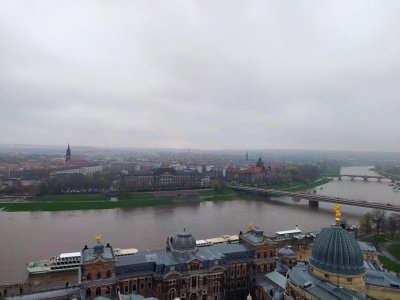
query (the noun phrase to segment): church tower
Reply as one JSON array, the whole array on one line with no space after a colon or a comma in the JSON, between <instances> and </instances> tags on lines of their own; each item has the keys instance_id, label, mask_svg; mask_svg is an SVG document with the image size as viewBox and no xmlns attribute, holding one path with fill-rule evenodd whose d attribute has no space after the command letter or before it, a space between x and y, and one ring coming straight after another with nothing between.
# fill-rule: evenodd
<instances>
[{"instance_id":1,"label":"church tower","mask_svg":"<svg viewBox=\"0 0 400 300\"><path fill-rule=\"evenodd\" d=\"M69 162L71 159L71 151L70 146L68 143L68 147L66 151L66 155L65 162Z\"/></svg>"},{"instance_id":2,"label":"church tower","mask_svg":"<svg viewBox=\"0 0 400 300\"><path fill-rule=\"evenodd\" d=\"M249 159L249 155L247 150L246 155L246 161L250 160Z\"/></svg>"}]
</instances>

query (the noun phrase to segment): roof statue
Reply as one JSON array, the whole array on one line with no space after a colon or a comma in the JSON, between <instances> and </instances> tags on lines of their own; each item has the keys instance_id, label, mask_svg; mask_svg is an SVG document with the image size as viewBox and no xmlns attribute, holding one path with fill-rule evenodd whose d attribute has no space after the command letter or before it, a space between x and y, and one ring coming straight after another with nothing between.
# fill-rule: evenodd
<instances>
[{"instance_id":1,"label":"roof statue","mask_svg":"<svg viewBox=\"0 0 400 300\"><path fill-rule=\"evenodd\" d=\"M96 234L95 237L96 241L99 243L100 243L101 235L100 234Z\"/></svg>"},{"instance_id":2,"label":"roof statue","mask_svg":"<svg viewBox=\"0 0 400 300\"><path fill-rule=\"evenodd\" d=\"M252 231L252 223L249 223L248 226L248 231Z\"/></svg>"},{"instance_id":3,"label":"roof statue","mask_svg":"<svg viewBox=\"0 0 400 300\"><path fill-rule=\"evenodd\" d=\"M341 213L340 208L341 210L341 205L339 204L337 204L335 208L335 216L336 216L335 220L337 224L339 224L341 219L340 220Z\"/></svg>"}]
</instances>

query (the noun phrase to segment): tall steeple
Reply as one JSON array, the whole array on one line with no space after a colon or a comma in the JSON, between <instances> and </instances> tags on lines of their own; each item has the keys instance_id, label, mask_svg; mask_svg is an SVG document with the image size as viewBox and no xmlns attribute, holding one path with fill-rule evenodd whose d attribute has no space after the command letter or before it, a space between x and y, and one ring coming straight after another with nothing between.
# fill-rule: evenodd
<instances>
[{"instance_id":1,"label":"tall steeple","mask_svg":"<svg viewBox=\"0 0 400 300\"><path fill-rule=\"evenodd\" d=\"M68 143L68 147L66 151L66 157L65 162L67 162L71 160L71 151L70 146Z\"/></svg>"},{"instance_id":2,"label":"tall steeple","mask_svg":"<svg viewBox=\"0 0 400 300\"><path fill-rule=\"evenodd\" d=\"M249 155L247 150L246 155L246 161L250 160L249 159Z\"/></svg>"}]
</instances>

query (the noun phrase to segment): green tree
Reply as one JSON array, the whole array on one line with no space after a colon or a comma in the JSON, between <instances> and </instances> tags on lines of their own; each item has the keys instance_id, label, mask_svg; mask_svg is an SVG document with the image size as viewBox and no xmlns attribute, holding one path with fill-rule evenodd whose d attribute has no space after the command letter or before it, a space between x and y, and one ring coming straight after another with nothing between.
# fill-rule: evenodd
<instances>
[{"instance_id":1,"label":"green tree","mask_svg":"<svg viewBox=\"0 0 400 300\"><path fill-rule=\"evenodd\" d=\"M214 180L212 183L212 187L215 192L219 192L220 193L225 191L226 189L226 183L222 180Z\"/></svg>"}]
</instances>

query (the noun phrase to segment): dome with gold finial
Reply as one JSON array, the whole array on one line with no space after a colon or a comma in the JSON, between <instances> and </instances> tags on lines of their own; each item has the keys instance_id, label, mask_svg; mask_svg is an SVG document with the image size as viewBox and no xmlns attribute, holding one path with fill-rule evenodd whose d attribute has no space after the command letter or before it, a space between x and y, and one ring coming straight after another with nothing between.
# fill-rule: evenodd
<instances>
[{"instance_id":1,"label":"dome with gold finial","mask_svg":"<svg viewBox=\"0 0 400 300\"><path fill-rule=\"evenodd\" d=\"M346 230L341 227L340 220L341 213L340 211L341 205L336 205L335 210L335 219L336 223L332 227L324 229L322 231L317 237L315 241L310 261L310 266L315 267L326 272L337 274L350 275L359 275L364 274L366 270L364 266L363 256L359 245L353 236Z\"/></svg>"}]
</instances>

